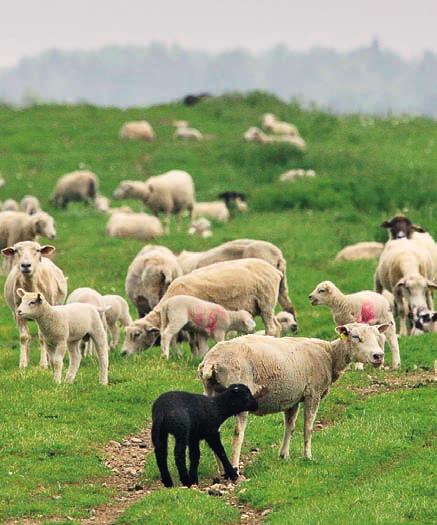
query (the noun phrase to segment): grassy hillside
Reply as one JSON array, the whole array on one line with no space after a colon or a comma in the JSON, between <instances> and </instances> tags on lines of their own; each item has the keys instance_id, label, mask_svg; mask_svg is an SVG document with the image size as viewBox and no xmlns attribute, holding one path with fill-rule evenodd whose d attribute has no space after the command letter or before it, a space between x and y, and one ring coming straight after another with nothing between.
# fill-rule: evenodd
<instances>
[{"instance_id":1,"label":"grassy hillside","mask_svg":"<svg viewBox=\"0 0 437 525\"><path fill-rule=\"evenodd\" d=\"M310 307L306 296L321 279L331 279L347 292L373 287L374 262L333 263L336 252L347 244L363 240L384 240L387 234L378 227L381 221L401 208L437 236L436 218L437 123L429 119L339 117L284 104L266 95L254 94L247 97L233 96L210 100L193 108L174 105L124 110L79 106L39 106L23 110L0 107L0 173L8 182L0 191L0 199L34 193L57 219L57 262L69 277L69 288L93 286L103 293L124 293L124 279L128 265L142 244L135 241L111 239L105 236L105 215L75 204L66 211L53 210L47 202L57 176L83 166L99 174L102 193L110 195L120 179L140 179L173 168L185 169L194 176L199 200L213 199L221 190L238 189L249 193L250 212L214 229L214 236L206 240L175 232L157 241L175 250L202 250L241 236L269 240L281 247L287 259L290 293L299 313L300 335L333 338L333 324L327 309ZM241 500L259 509L273 509L265 518L265 523L409 523L432 523L433 494L430 456L435 424L435 389L418 379L419 388L394 390L371 397L364 395L374 380L403 383L416 369L432 369L437 339L434 335L400 340L403 365L401 372L348 372L325 400L317 417L329 425L313 437L313 463L303 462L301 419L292 446L292 459L285 464L276 457L282 434L281 415L250 419L244 451L256 446L261 451L245 474L250 479L236 489ZM150 421L150 405L159 393L172 388L202 391L196 376L197 362L186 349L184 359L163 363L158 348L125 361L117 353L111 356L110 387L97 385L97 366L93 359L84 360L74 386L54 386L49 371L39 370L36 345L29 370L18 371L18 335L10 313L2 300L0 310L0 521L30 515L42 523L55 517L66 523L79 523L97 504L112 501L111 490L103 485L110 473L100 461L104 444L137 431ZM239 513L223 499L190 490L172 489L147 496L125 512L119 523L210 523L238 523ZM302 154L285 145L244 144L241 137L244 130L259 123L260 115L269 110L297 125L308 144L308 151ZM153 143L119 141L117 132L124 121L145 118L151 122L159 139ZM185 119L213 138L201 143L173 142L170 120ZM276 181L282 170L301 167L316 170L318 177L285 186ZM211 454L204 449L201 465L201 479L210 481L216 472ZM151 454L146 465L144 483L159 476ZM233 424L229 421L224 432L225 447L229 449Z\"/></svg>"}]
</instances>

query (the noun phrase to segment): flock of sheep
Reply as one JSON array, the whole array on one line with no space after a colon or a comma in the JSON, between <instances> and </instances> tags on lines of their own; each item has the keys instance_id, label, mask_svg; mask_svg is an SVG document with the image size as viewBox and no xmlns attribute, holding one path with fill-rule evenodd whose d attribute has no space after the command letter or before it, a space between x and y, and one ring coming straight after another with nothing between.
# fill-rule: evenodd
<instances>
[{"instance_id":1,"label":"flock of sheep","mask_svg":"<svg viewBox=\"0 0 437 525\"><path fill-rule=\"evenodd\" d=\"M55 382L61 382L64 356L69 354L69 367L64 380L73 383L83 357L93 353L98 358L100 383L108 384L109 353L119 345L121 326L125 333L121 353L127 356L160 344L163 357L169 359L171 351L180 354L179 343L187 341L193 353L203 359L197 371L206 395L218 399L206 405L196 397L172 394L154 407L152 435L163 482L167 487L172 484L166 464L167 434L184 427L186 433L177 436L177 465L182 483L186 485L197 483L198 441L205 438L217 454L228 478L235 479L249 410L257 415L284 412L284 434L279 456L287 459L300 403L304 406L304 456L311 459L311 434L320 401L350 364L383 366L385 339L392 351L392 368L398 368L401 362L395 317L399 317L400 335L433 330L436 317L433 302L437 273L437 248L432 236L401 214L382 224L391 233L385 245L362 245L345 248L337 259L379 257L375 278L375 291L363 291L346 295L330 281L320 282L308 296L312 305L325 305L331 310L338 338L331 342L312 338L287 336L297 330L296 312L289 295L286 273L286 261L280 249L270 242L250 239L233 240L206 251L174 253L163 245L145 245L127 268L125 284L126 296L137 309L138 319L132 320L126 300L119 295L103 295L90 288L78 288L68 296L67 279L62 271L52 260L55 247L37 243L38 235L53 239L57 236L53 218L42 210L36 197L28 196L15 206L10 200L7 210L0 212L0 247L7 263L4 297L14 315L19 332L20 352L19 367L28 367L30 342L29 319L37 323L40 343L40 366L52 368ZM109 215L107 230L109 235L149 240L168 232L173 214L179 229L182 215L187 212L193 220L213 219L226 222L230 217L230 203L243 213L247 208L245 195L231 191L223 193L217 202L197 202L193 178L185 171L173 170L143 181L122 181L112 194L114 199L139 199L153 215L134 213L127 207L111 208L109 200L98 194L99 179L91 171L79 171L62 176L56 184L51 199L53 205L64 208L72 201L91 203ZM230 464L221 444L217 428L230 415L237 416ZM268 114L263 116L263 125L278 137L300 138L295 127ZM127 122L122 129L121 137L140 137L140 129ZM254 333L256 316L261 317L266 331ZM192 464L189 474L186 468L185 450L189 445ZM152 133L143 121L142 129ZM217 343L210 350L209 339ZM158 215L164 215L163 228ZM282 311L275 312L278 302Z\"/></svg>"}]
</instances>

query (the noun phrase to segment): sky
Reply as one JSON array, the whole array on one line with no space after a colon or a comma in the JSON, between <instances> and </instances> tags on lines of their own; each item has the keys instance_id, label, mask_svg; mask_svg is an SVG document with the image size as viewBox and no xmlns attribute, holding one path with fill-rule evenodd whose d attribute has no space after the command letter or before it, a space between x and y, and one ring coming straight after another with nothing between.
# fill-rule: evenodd
<instances>
[{"instance_id":1,"label":"sky","mask_svg":"<svg viewBox=\"0 0 437 525\"><path fill-rule=\"evenodd\" d=\"M342 50L368 45L375 36L383 47L396 51L406 57L419 57L425 49L437 52L437 0L418 0L410 2L394 0L173 0L0 0L0 68L14 66L21 58L35 55L46 49L89 50L112 44L145 46L154 41L180 45L185 48L215 52L238 47L258 52L282 43L295 50L306 50L312 47L321 46Z\"/></svg>"}]
</instances>

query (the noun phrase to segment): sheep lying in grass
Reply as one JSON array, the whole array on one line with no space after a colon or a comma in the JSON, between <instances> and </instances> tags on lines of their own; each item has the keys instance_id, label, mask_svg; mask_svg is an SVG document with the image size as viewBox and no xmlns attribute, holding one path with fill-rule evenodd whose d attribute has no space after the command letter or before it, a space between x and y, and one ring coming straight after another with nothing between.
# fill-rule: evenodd
<instances>
[{"instance_id":1,"label":"sheep lying in grass","mask_svg":"<svg viewBox=\"0 0 437 525\"><path fill-rule=\"evenodd\" d=\"M118 295L110 294L102 296L103 304L108 308L105 313L108 330L111 335L110 349L115 349L119 342L120 337L118 325L125 327L132 324L133 321L130 315L128 305L125 299Z\"/></svg>"},{"instance_id":2,"label":"sheep lying in grass","mask_svg":"<svg viewBox=\"0 0 437 525\"><path fill-rule=\"evenodd\" d=\"M270 131L275 134L282 135L288 135L294 137L300 136L298 130L296 126L292 124L287 122L279 121L275 115L271 113L265 113L262 118L262 127L265 129Z\"/></svg>"},{"instance_id":3,"label":"sheep lying in grass","mask_svg":"<svg viewBox=\"0 0 437 525\"><path fill-rule=\"evenodd\" d=\"M99 379L102 384L108 384L108 349L106 333L101 320L100 313L95 306L84 303L74 303L66 305L51 306L40 292L25 292L22 288L18 288L17 294L21 301L16 310L17 317L36 321L38 327L46 345L49 361L53 368L54 379L56 383L61 383L64 356L68 348L70 363L65 380L68 384L74 381L81 362L81 355L79 344L81 340L91 339L94 343L99 364Z\"/></svg>"},{"instance_id":4,"label":"sheep lying in grass","mask_svg":"<svg viewBox=\"0 0 437 525\"><path fill-rule=\"evenodd\" d=\"M55 305L63 303L67 294L67 281L61 269L56 266L48 257L54 253L55 247L48 245L42 246L35 242L27 241L17 243L2 250L2 255L13 261L13 266L6 279L4 286L4 299L13 313L19 331L20 351L19 367L23 368L28 366L31 336L25 319L16 315L16 308L20 302L16 289L21 288L27 291L35 291L43 293L50 304ZM45 345L40 337L40 366L47 367L48 363Z\"/></svg>"},{"instance_id":5,"label":"sheep lying in grass","mask_svg":"<svg viewBox=\"0 0 437 525\"><path fill-rule=\"evenodd\" d=\"M41 208L40 203L37 197L30 195L26 195L20 202L20 208L22 212L29 214L27 215L32 215L42 211Z\"/></svg>"},{"instance_id":6,"label":"sheep lying in grass","mask_svg":"<svg viewBox=\"0 0 437 525\"><path fill-rule=\"evenodd\" d=\"M384 244L377 242L367 241L365 242L361 242L351 245L345 247L336 254L335 260L337 261L364 260L378 258L381 254L384 248Z\"/></svg>"},{"instance_id":7,"label":"sheep lying in grass","mask_svg":"<svg viewBox=\"0 0 437 525\"><path fill-rule=\"evenodd\" d=\"M126 122L121 128L119 133L119 137L123 139L138 139L142 140L151 141L155 140L156 136L154 131L152 127L149 122L143 120L141 121L134 121Z\"/></svg>"},{"instance_id":8,"label":"sheep lying in grass","mask_svg":"<svg viewBox=\"0 0 437 525\"><path fill-rule=\"evenodd\" d=\"M69 202L76 201L81 201L87 204L93 203L97 193L99 184L98 177L93 172L86 170L68 173L62 176L58 179L50 199L51 203L55 206L65 208L68 206Z\"/></svg>"},{"instance_id":9,"label":"sheep lying in grass","mask_svg":"<svg viewBox=\"0 0 437 525\"><path fill-rule=\"evenodd\" d=\"M161 325L160 329L162 354L168 360L170 352L170 345L175 347L177 334L185 327L189 325L191 329L198 333L197 338L199 355L203 356L208 350L208 336L217 342L223 341L227 332L233 330L245 333L252 333L256 325L251 315L246 310L232 311L228 310L217 304L199 299L192 296L178 295L160 303L160 311Z\"/></svg>"},{"instance_id":10,"label":"sheep lying in grass","mask_svg":"<svg viewBox=\"0 0 437 525\"><path fill-rule=\"evenodd\" d=\"M284 413L284 435L280 451L280 457L288 459L290 439L294 431L300 402L304 404L304 455L308 460L312 458L311 443L311 436L313 425L321 399L328 393L331 386L340 376L351 362L369 363L378 368L383 362L381 335L390 325L373 326L353 323L337 327L336 331L341 337L331 342L310 338L277 338L255 335L242 336L232 340L218 343L207 354L199 366L199 376L203 383L207 395L212 396L222 391L233 383L244 383L258 400L258 409L254 415L262 415L280 412ZM241 449L248 415L243 412L236 416L236 425L234 433L232 464L239 467Z\"/></svg>"},{"instance_id":11,"label":"sheep lying in grass","mask_svg":"<svg viewBox=\"0 0 437 525\"><path fill-rule=\"evenodd\" d=\"M279 180L279 181L284 182L290 182L294 181L299 178L306 177L315 177L317 173L313 170L296 169L292 169L285 172L280 175Z\"/></svg>"},{"instance_id":12,"label":"sheep lying in grass","mask_svg":"<svg viewBox=\"0 0 437 525\"><path fill-rule=\"evenodd\" d=\"M309 300L313 306L318 305L325 305L330 308L334 322L337 325L354 322L370 324L387 324L388 328L385 331L385 335L388 341L392 354L392 367L396 369L400 367L400 357L399 346L396 334L396 327L393 315L388 300L382 295L372 291L362 291L350 294L344 294L330 281L323 281L316 286L309 296Z\"/></svg>"},{"instance_id":13,"label":"sheep lying in grass","mask_svg":"<svg viewBox=\"0 0 437 525\"><path fill-rule=\"evenodd\" d=\"M219 429L225 420L242 412L255 411L258 407L258 403L245 385L235 383L214 398L208 398L202 395L175 391L162 394L154 403L152 409L152 440L154 447L155 455L162 481L165 487L172 487L173 483L167 464L168 434L174 435L176 441L174 455L181 483L187 487L198 483L198 468L200 457L199 441L205 440L221 462L227 479L235 480L239 477L237 472L231 465L221 442ZM189 473L186 466L186 450L189 446L190 466Z\"/></svg>"},{"instance_id":14,"label":"sheep lying in grass","mask_svg":"<svg viewBox=\"0 0 437 525\"><path fill-rule=\"evenodd\" d=\"M123 239L127 238L134 239L141 241L148 241L156 238L162 236L164 232L160 221L157 217L144 213L124 213L118 212L110 215L106 228L106 232L109 236Z\"/></svg>"},{"instance_id":15,"label":"sheep lying in grass","mask_svg":"<svg viewBox=\"0 0 437 525\"><path fill-rule=\"evenodd\" d=\"M7 199L2 203L1 210L3 212L7 211L18 212L19 210L19 205L16 200L12 199Z\"/></svg>"},{"instance_id":16,"label":"sheep lying in grass","mask_svg":"<svg viewBox=\"0 0 437 525\"><path fill-rule=\"evenodd\" d=\"M192 218L195 219L202 218L202 217L224 223L229 221L230 213L228 208L225 202L218 200L220 201L200 202L196 202L193 207Z\"/></svg>"},{"instance_id":17,"label":"sheep lying in grass","mask_svg":"<svg viewBox=\"0 0 437 525\"><path fill-rule=\"evenodd\" d=\"M188 123L185 121L175 121L174 126L175 124L176 130L174 134L174 138L177 139L193 140L200 141L204 138L201 132L194 128L188 127Z\"/></svg>"},{"instance_id":18,"label":"sheep lying in grass","mask_svg":"<svg viewBox=\"0 0 437 525\"><path fill-rule=\"evenodd\" d=\"M207 238L213 236L211 222L207 219L203 217L192 222L188 230L188 235L198 235L203 238Z\"/></svg>"}]
</instances>

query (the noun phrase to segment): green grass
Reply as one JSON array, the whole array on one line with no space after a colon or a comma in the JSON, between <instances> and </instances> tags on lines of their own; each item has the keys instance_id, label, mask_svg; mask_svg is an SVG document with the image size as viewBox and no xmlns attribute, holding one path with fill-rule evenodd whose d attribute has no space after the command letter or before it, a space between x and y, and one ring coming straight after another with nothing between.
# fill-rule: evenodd
<instances>
[{"instance_id":1,"label":"green grass","mask_svg":"<svg viewBox=\"0 0 437 525\"><path fill-rule=\"evenodd\" d=\"M175 232L157 241L173 249L201 250L238 237L264 238L280 246L287 258L289 289L299 314L300 335L334 338L333 324L327 308L309 306L307 295L321 279L331 279L347 292L373 287L374 262L334 263L335 253L347 244L363 240L384 240L386 235L377 225L395 211L407 208L413 219L436 235L435 216L437 211L435 178L437 125L433 120L414 118L401 122L394 118L375 119L373 126L364 126L360 117L338 117L285 104L263 94L212 99L193 108L171 105L126 111L85 106L38 106L24 110L0 107L0 173L8 182L0 191L0 199L34 193L56 218L58 232L56 261L69 277L69 288L93 286L103 293L124 293L124 279L128 265L142 245L135 241L111 239L105 236L105 216L76 204L64 211L50 209L48 198L57 176L83 165L99 174L102 192L109 195L122 178L140 179L172 168L187 169L194 177L200 200L208 200L224 189L240 189L249 193L251 211L226 225L216 225L213 238L205 240ZM285 464L276 457L282 434L281 415L250 419L244 450L258 446L261 452L246 473L250 480L239 487L239 498L260 509L272 508L266 523L429 523L433 522L432 431L435 426L435 388L427 387L364 398L348 389L348 385L369 385L367 373L350 372L343 377L322 403L318 418L331 424L313 436L313 463L302 461L302 420L292 444L292 459ZM109 473L100 460L103 445L111 439L119 439L150 423L150 405L159 393L176 387L201 392L196 375L197 360L188 355L164 364L157 349L126 360L112 354L109 388L97 384L97 366L93 359L84 360L74 385L54 386L50 372L39 370L36 346L32 352L32 365L26 371L18 371L18 336L9 311L2 300L0 310L0 521L13 517L32 516L80 519L95 505L110 500L111 492L101 484ZM187 489L161 490L135 504L120 518L119 523L237 523L238 515L225 501ZM309 147L304 155L284 145L259 146L242 142L241 132L258 122L262 112L272 111L297 124ZM402 375L416 367L433 368L436 335L401 339ZM148 118L157 132L158 140L153 144L118 141L118 129L125 120ZM183 118L215 138L199 144L173 142L171 127L164 122ZM315 168L318 178L285 186L276 182L280 172L293 167ZM210 480L216 474L212 455L204 446L200 472L202 480ZM150 455L143 476L157 480L159 471ZM224 442L229 451L232 431L231 420L224 427ZM392 372L371 372L381 377Z\"/></svg>"}]
</instances>

